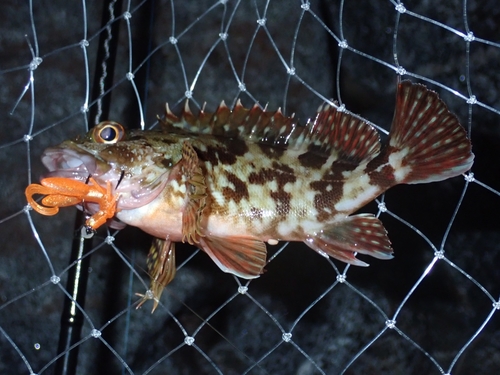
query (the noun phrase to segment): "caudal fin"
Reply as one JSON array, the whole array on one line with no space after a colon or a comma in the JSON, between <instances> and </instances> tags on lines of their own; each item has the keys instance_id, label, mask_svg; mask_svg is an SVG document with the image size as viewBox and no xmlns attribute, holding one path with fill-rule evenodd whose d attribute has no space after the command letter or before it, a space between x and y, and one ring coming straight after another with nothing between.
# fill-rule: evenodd
<instances>
[{"instance_id":1,"label":"caudal fin","mask_svg":"<svg viewBox=\"0 0 500 375\"><path fill-rule=\"evenodd\" d=\"M450 113L445 104L434 91L427 89L424 85L414 84L409 81L404 81L398 85L395 113L389 138L389 144L386 150L389 164L393 167L395 182L412 184L439 181L459 175L469 170L473 163L474 156L471 151L471 145L464 129L454 115Z\"/></svg>"}]
</instances>

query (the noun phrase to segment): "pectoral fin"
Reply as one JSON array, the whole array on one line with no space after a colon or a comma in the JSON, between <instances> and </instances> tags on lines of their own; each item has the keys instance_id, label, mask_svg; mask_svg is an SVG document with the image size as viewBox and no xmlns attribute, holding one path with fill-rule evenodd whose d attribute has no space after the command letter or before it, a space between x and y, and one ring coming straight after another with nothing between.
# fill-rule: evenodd
<instances>
[{"instance_id":1,"label":"pectoral fin","mask_svg":"<svg viewBox=\"0 0 500 375\"><path fill-rule=\"evenodd\" d=\"M199 160L195 150L188 142L184 142L182 151L181 170L185 180L188 201L183 213L182 222L183 241L193 245L198 243L200 238L203 234L200 224L201 220L201 216L206 204L206 190L205 179L199 164Z\"/></svg>"},{"instance_id":2,"label":"pectoral fin","mask_svg":"<svg viewBox=\"0 0 500 375\"><path fill-rule=\"evenodd\" d=\"M233 274L241 278L250 279L256 278L263 273L263 269L266 263L266 247L264 242L252 238L232 237L226 237L222 238L210 236L212 237L204 237L200 239L200 244L202 248L212 259L219 267L222 271Z\"/></svg>"},{"instance_id":3,"label":"pectoral fin","mask_svg":"<svg viewBox=\"0 0 500 375\"><path fill-rule=\"evenodd\" d=\"M137 306L137 308L141 307L148 299L153 299L154 303L152 313L155 311L164 288L172 281L176 274L175 253L175 243L169 240L154 239L148 255L147 262L148 272L151 278L150 289L152 296L137 294L143 297Z\"/></svg>"},{"instance_id":4,"label":"pectoral fin","mask_svg":"<svg viewBox=\"0 0 500 375\"><path fill-rule=\"evenodd\" d=\"M379 259L392 259L392 248L387 233L380 220L373 215L369 214L360 214L358 215L350 216L341 222L325 229L320 233L309 235L304 242L314 250L323 255L326 254L347 263L360 266L368 266L368 264L356 258L354 253L360 253L369 255Z\"/></svg>"}]
</instances>

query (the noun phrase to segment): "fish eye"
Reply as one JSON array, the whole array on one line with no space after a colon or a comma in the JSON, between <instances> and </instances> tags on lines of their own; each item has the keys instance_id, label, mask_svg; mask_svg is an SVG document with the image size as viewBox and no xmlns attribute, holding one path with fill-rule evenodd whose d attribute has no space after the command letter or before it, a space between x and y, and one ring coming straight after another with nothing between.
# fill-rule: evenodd
<instances>
[{"instance_id":1,"label":"fish eye","mask_svg":"<svg viewBox=\"0 0 500 375\"><path fill-rule=\"evenodd\" d=\"M116 122L112 121L104 121L95 126L92 132L92 138L95 142L100 143L112 144L122 140L125 135L125 131L122 125Z\"/></svg>"}]
</instances>

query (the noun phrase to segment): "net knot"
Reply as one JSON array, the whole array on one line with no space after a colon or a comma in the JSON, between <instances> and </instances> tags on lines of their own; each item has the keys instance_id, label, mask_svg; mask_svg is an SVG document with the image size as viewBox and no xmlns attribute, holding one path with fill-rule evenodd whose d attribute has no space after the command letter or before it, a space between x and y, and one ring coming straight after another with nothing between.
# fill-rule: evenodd
<instances>
[{"instance_id":1,"label":"net knot","mask_svg":"<svg viewBox=\"0 0 500 375\"><path fill-rule=\"evenodd\" d=\"M406 69L401 66L398 66L396 69L396 73L401 76L406 74Z\"/></svg>"},{"instance_id":2,"label":"net knot","mask_svg":"<svg viewBox=\"0 0 500 375\"><path fill-rule=\"evenodd\" d=\"M404 3L400 3L396 5L395 9L400 13L405 13L406 11L406 9L404 5L402 4Z\"/></svg>"},{"instance_id":3,"label":"net knot","mask_svg":"<svg viewBox=\"0 0 500 375\"><path fill-rule=\"evenodd\" d=\"M467 34L467 35L464 36L464 40L467 42L471 42L475 40L475 36L474 36L473 32L469 31Z\"/></svg>"},{"instance_id":4,"label":"net knot","mask_svg":"<svg viewBox=\"0 0 500 375\"><path fill-rule=\"evenodd\" d=\"M154 299L154 294L152 290L150 289L148 289L145 293L144 298L149 300Z\"/></svg>"},{"instance_id":5,"label":"net knot","mask_svg":"<svg viewBox=\"0 0 500 375\"><path fill-rule=\"evenodd\" d=\"M390 329L394 329L396 325L396 321L394 320L387 320L385 323L386 327Z\"/></svg>"},{"instance_id":6,"label":"net knot","mask_svg":"<svg viewBox=\"0 0 500 375\"><path fill-rule=\"evenodd\" d=\"M91 333L89 334L94 338L98 338L102 335L101 331L96 329L92 329Z\"/></svg>"},{"instance_id":7,"label":"net knot","mask_svg":"<svg viewBox=\"0 0 500 375\"><path fill-rule=\"evenodd\" d=\"M42 63L43 59L39 57L35 57L30 63L29 66L29 70L32 71L36 70L41 63Z\"/></svg>"},{"instance_id":8,"label":"net knot","mask_svg":"<svg viewBox=\"0 0 500 375\"><path fill-rule=\"evenodd\" d=\"M241 294L246 294L248 290L248 287L246 286L239 286L238 288L238 292Z\"/></svg>"},{"instance_id":9,"label":"net knot","mask_svg":"<svg viewBox=\"0 0 500 375\"><path fill-rule=\"evenodd\" d=\"M471 95L473 96L469 96L471 97L467 99L466 103L469 104L475 104L477 103L477 99L475 95Z\"/></svg>"},{"instance_id":10,"label":"net knot","mask_svg":"<svg viewBox=\"0 0 500 375\"><path fill-rule=\"evenodd\" d=\"M184 340L184 343L189 346L191 346L195 341L194 337L188 336L186 336Z\"/></svg>"},{"instance_id":11,"label":"net knot","mask_svg":"<svg viewBox=\"0 0 500 375\"><path fill-rule=\"evenodd\" d=\"M444 257L444 250L438 250L440 251L436 251L434 254L434 256L438 259L444 259L445 255Z\"/></svg>"},{"instance_id":12,"label":"net knot","mask_svg":"<svg viewBox=\"0 0 500 375\"><path fill-rule=\"evenodd\" d=\"M379 211L385 213L383 212L387 212L387 208L385 202L382 202L378 204L378 207Z\"/></svg>"},{"instance_id":13,"label":"net knot","mask_svg":"<svg viewBox=\"0 0 500 375\"><path fill-rule=\"evenodd\" d=\"M474 173L471 172L466 175L464 175L464 179L468 182L474 182L475 180Z\"/></svg>"}]
</instances>

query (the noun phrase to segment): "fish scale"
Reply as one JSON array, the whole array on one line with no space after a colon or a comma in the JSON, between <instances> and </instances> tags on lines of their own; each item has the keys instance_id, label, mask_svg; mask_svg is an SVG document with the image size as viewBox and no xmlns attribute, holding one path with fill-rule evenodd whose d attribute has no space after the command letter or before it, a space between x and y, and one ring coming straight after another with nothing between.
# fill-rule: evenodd
<instances>
[{"instance_id":1,"label":"fish scale","mask_svg":"<svg viewBox=\"0 0 500 375\"><path fill-rule=\"evenodd\" d=\"M88 134L46 150L42 160L49 170L47 177L61 176L85 182L90 174L95 184L109 186L117 203L115 212L101 212L96 205L85 207L90 215L107 215L110 227L121 228L125 224L136 226L156 237L148 258L148 270L151 276L151 289L156 307L163 289L175 275L175 242L183 241L201 247L223 271L248 279L259 277L266 263L266 243L275 244L279 241L301 241L320 254L359 266L368 265L354 255L358 253L381 259L392 259L391 244L382 222L372 214L352 214L394 185L439 181L462 174L471 168L474 157L465 131L437 94L418 84L405 81L398 84L394 117L387 143L381 144L376 129L349 113L326 104L320 107L315 117L301 127L293 116L285 117L280 110L272 112L257 106L247 109L239 101L231 111L223 102L213 114L203 109L196 115L191 112L188 101L179 117L167 107L161 130L123 132L118 123L102 122ZM61 196L55 195L50 204L56 205Z\"/></svg>"}]
</instances>

